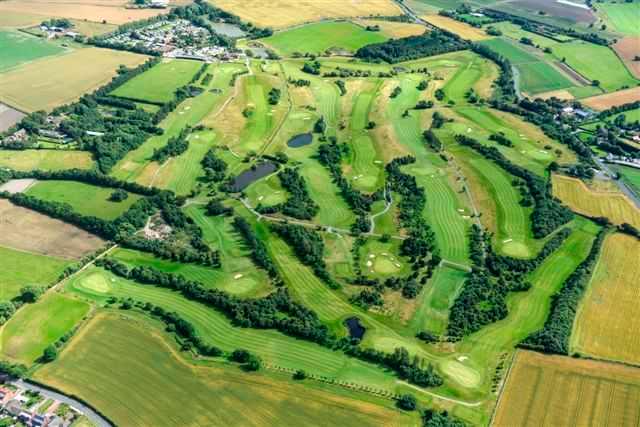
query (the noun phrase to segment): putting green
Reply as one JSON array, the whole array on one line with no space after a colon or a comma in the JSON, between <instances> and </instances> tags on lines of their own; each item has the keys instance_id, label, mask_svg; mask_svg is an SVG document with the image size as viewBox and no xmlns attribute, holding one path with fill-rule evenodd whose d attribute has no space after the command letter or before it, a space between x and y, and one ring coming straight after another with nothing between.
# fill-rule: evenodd
<instances>
[{"instance_id":1,"label":"putting green","mask_svg":"<svg viewBox=\"0 0 640 427\"><path fill-rule=\"evenodd\" d=\"M482 378L479 372L473 368L462 363L456 360L447 360L442 362L439 366L442 372L455 381L464 387L469 388L479 387Z\"/></svg>"},{"instance_id":2,"label":"putting green","mask_svg":"<svg viewBox=\"0 0 640 427\"><path fill-rule=\"evenodd\" d=\"M374 263L374 269L377 273L384 274L390 274L398 272L401 268L401 264L396 261L393 261L389 258L385 256L376 256Z\"/></svg>"},{"instance_id":3,"label":"putting green","mask_svg":"<svg viewBox=\"0 0 640 427\"><path fill-rule=\"evenodd\" d=\"M80 286L84 289L94 293L104 294L108 293L111 289L111 285L108 281L107 277L99 272L95 272L88 275L81 281Z\"/></svg>"},{"instance_id":4,"label":"putting green","mask_svg":"<svg viewBox=\"0 0 640 427\"><path fill-rule=\"evenodd\" d=\"M509 256L523 258L531 256L531 252L529 248L525 243L517 241L510 241L505 243L502 243L501 248L503 253Z\"/></svg>"}]
</instances>

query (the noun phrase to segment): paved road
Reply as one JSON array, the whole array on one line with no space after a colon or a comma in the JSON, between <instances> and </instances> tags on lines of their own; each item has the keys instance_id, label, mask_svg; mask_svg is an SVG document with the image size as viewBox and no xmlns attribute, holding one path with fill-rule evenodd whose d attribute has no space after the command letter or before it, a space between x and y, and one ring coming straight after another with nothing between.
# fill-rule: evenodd
<instances>
[{"instance_id":1,"label":"paved road","mask_svg":"<svg viewBox=\"0 0 640 427\"><path fill-rule=\"evenodd\" d=\"M620 179L616 180L613 180L623 193L640 209L640 197L632 190ZM599 159L596 159L596 161L600 167L612 177L617 174L609 168L606 163Z\"/></svg>"},{"instance_id":2,"label":"paved road","mask_svg":"<svg viewBox=\"0 0 640 427\"><path fill-rule=\"evenodd\" d=\"M71 397L25 381L23 380L15 380L12 384L20 388L36 391L48 398L60 401L72 407L82 413L97 427L113 427L113 424L89 407L83 403Z\"/></svg>"}]
</instances>

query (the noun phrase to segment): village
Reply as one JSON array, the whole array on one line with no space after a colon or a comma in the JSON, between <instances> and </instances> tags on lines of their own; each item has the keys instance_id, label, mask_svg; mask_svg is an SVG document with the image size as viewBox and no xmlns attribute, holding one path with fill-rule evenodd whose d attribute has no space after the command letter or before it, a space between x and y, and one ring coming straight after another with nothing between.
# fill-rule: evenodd
<instances>
[{"instance_id":1,"label":"village","mask_svg":"<svg viewBox=\"0 0 640 427\"><path fill-rule=\"evenodd\" d=\"M163 20L149 25L141 29L114 35L104 41L112 46L122 46L130 48L137 47L171 58L192 59L210 63L216 60L228 60L243 57L242 53L235 53L226 47L210 45L210 31L183 19L176 20Z\"/></svg>"},{"instance_id":2,"label":"village","mask_svg":"<svg viewBox=\"0 0 640 427\"><path fill-rule=\"evenodd\" d=\"M85 415L80 409L75 407L81 405L73 405L71 400L57 394L23 382L16 381L0 384L0 426L53 427L65 427L70 426Z\"/></svg>"}]
</instances>

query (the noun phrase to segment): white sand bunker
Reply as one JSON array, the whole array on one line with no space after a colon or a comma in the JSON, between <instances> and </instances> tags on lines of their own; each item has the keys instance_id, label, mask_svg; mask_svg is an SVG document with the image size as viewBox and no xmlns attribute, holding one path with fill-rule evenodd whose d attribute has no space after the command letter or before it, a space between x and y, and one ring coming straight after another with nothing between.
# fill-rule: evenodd
<instances>
[{"instance_id":1,"label":"white sand bunker","mask_svg":"<svg viewBox=\"0 0 640 427\"><path fill-rule=\"evenodd\" d=\"M239 273L235 275L234 274L234 279L237 279L235 280L242 278L243 276L243 274Z\"/></svg>"},{"instance_id":2,"label":"white sand bunker","mask_svg":"<svg viewBox=\"0 0 640 427\"><path fill-rule=\"evenodd\" d=\"M366 265L369 267L371 267L373 265L372 261L367 261Z\"/></svg>"}]
</instances>

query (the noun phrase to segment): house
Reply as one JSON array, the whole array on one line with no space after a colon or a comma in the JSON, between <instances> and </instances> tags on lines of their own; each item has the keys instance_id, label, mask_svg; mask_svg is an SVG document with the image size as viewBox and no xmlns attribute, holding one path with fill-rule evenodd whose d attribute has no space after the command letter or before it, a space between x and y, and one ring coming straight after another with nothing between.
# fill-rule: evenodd
<instances>
[{"instance_id":1,"label":"house","mask_svg":"<svg viewBox=\"0 0 640 427\"><path fill-rule=\"evenodd\" d=\"M19 400L15 399L12 400L11 400L4 406L4 410L10 414L10 415L15 416L19 414L22 410L22 404Z\"/></svg>"},{"instance_id":2,"label":"house","mask_svg":"<svg viewBox=\"0 0 640 427\"><path fill-rule=\"evenodd\" d=\"M20 129L11 135L7 137L2 140L2 144L10 144L22 142L26 141L28 138L28 134L26 130L24 129Z\"/></svg>"},{"instance_id":3,"label":"house","mask_svg":"<svg viewBox=\"0 0 640 427\"><path fill-rule=\"evenodd\" d=\"M42 427L45 423L46 419L42 415L34 414L31 419L30 424L33 427Z\"/></svg>"},{"instance_id":4,"label":"house","mask_svg":"<svg viewBox=\"0 0 640 427\"><path fill-rule=\"evenodd\" d=\"M104 134L104 132L92 131L86 131L85 133L90 136L103 136Z\"/></svg>"},{"instance_id":5,"label":"house","mask_svg":"<svg viewBox=\"0 0 640 427\"><path fill-rule=\"evenodd\" d=\"M151 7L154 8L167 8L168 6L168 0L151 0L150 3Z\"/></svg>"},{"instance_id":6,"label":"house","mask_svg":"<svg viewBox=\"0 0 640 427\"><path fill-rule=\"evenodd\" d=\"M26 424L30 421L31 417L31 415L30 413L25 411L21 411L18 415L17 418L22 422L25 424Z\"/></svg>"}]
</instances>

